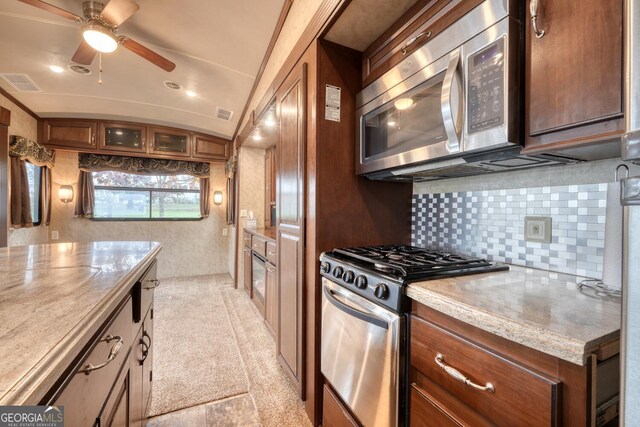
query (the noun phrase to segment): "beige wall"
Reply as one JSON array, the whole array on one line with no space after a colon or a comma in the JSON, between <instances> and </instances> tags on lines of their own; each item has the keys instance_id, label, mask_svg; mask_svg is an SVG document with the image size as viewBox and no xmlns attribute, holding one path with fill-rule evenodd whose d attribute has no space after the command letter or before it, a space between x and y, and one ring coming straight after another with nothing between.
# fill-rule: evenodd
<instances>
[{"instance_id":1,"label":"beige wall","mask_svg":"<svg viewBox=\"0 0 640 427\"><path fill-rule=\"evenodd\" d=\"M240 211L245 210L248 212L252 210L257 221L257 227L261 229L264 225L264 213L265 201L264 197L265 187L265 150L255 148L241 147L238 151L239 189L239 197L238 202L239 209L238 214L238 224L240 231L240 235L239 244L237 248L238 264L238 273L239 283L243 282L242 281L244 269L243 262L243 249L242 230L246 227L247 217L240 217Z\"/></svg>"},{"instance_id":2,"label":"beige wall","mask_svg":"<svg viewBox=\"0 0 640 427\"><path fill-rule=\"evenodd\" d=\"M245 116L239 129L242 129L250 117L250 113L259 103L269 87L306 27L322 2L322 0L295 0L292 5L282 29L254 94L248 103L248 112Z\"/></svg>"},{"instance_id":3,"label":"beige wall","mask_svg":"<svg viewBox=\"0 0 640 427\"><path fill-rule=\"evenodd\" d=\"M157 222L131 221L94 221L73 217L74 203L64 204L56 198L60 185L73 185L77 191L77 154L58 151L56 165L53 171L53 210L50 230L59 232L60 242L80 241L129 240L140 240L157 241L163 243L163 249L158 258L159 264L159 277L170 277L224 273L228 272L228 236L221 235L226 225L226 181L223 164L212 164L211 173L211 192L218 190L223 191L224 199L222 206L216 206L212 203L210 217L199 221L161 221Z\"/></svg>"},{"instance_id":4,"label":"beige wall","mask_svg":"<svg viewBox=\"0 0 640 427\"><path fill-rule=\"evenodd\" d=\"M0 94L0 106L10 110L11 112L11 124L9 128L9 136L16 135L22 136L35 141L37 140L37 120L31 116L4 96ZM9 228L8 245L11 246L33 244L47 243L48 236L47 226L42 225L34 228L16 229ZM0 208L8 209L8 205Z\"/></svg>"}]
</instances>

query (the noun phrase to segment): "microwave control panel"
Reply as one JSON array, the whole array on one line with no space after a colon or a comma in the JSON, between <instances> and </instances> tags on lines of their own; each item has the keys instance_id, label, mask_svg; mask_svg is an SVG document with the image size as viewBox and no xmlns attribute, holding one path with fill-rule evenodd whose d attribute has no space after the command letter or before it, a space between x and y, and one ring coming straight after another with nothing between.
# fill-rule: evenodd
<instances>
[{"instance_id":1,"label":"microwave control panel","mask_svg":"<svg viewBox=\"0 0 640 427\"><path fill-rule=\"evenodd\" d=\"M505 47L504 37L468 57L468 84L467 121L469 134L496 127L503 126L505 118L504 94L505 78L504 68L505 60L504 55Z\"/></svg>"}]
</instances>

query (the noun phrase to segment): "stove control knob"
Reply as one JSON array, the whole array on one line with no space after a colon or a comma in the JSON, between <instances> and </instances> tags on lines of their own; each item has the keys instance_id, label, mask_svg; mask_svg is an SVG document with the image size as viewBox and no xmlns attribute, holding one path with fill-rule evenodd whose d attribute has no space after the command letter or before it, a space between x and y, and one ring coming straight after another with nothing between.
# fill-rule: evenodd
<instances>
[{"instance_id":1,"label":"stove control knob","mask_svg":"<svg viewBox=\"0 0 640 427\"><path fill-rule=\"evenodd\" d=\"M389 289L387 285L382 283L377 285L374 289L374 293L377 298L383 300L387 299L389 295Z\"/></svg>"},{"instance_id":2,"label":"stove control knob","mask_svg":"<svg viewBox=\"0 0 640 427\"><path fill-rule=\"evenodd\" d=\"M336 278L341 278L343 274L343 268L339 266L338 266L334 268L333 272L333 276Z\"/></svg>"},{"instance_id":3,"label":"stove control knob","mask_svg":"<svg viewBox=\"0 0 640 427\"><path fill-rule=\"evenodd\" d=\"M321 272L325 273L329 273L331 271L331 267L329 262L322 262L320 268Z\"/></svg>"},{"instance_id":4,"label":"stove control knob","mask_svg":"<svg viewBox=\"0 0 640 427\"><path fill-rule=\"evenodd\" d=\"M353 271L349 270L345 272L343 276L343 280L348 284L353 283L355 276Z\"/></svg>"},{"instance_id":5,"label":"stove control knob","mask_svg":"<svg viewBox=\"0 0 640 427\"><path fill-rule=\"evenodd\" d=\"M358 276L355 282L355 286L358 288L363 290L367 288L367 280L366 276L362 275Z\"/></svg>"}]
</instances>

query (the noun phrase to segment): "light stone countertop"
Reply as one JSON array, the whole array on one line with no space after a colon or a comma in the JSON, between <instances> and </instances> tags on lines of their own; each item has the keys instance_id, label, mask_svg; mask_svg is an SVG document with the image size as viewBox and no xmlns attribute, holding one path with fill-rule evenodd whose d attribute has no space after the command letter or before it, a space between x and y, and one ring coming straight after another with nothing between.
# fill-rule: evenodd
<instances>
[{"instance_id":1,"label":"light stone countertop","mask_svg":"<svg viewBox=\"0 0 640 427\"><path fill-rule=\"evenodd\" d=\"M515 266L510 266L510 271L487 273L412 283L407 287L407 295L414 300L449 316L499 336L578 365L585 365L587 356L602 345L619 338L621 309L620 298L607 296L600 297L590 290L579 290L576 284L584 278L569 275Z\"/></svg>"},{"instance_id":2,"label":"light stone countertop","mask_svg":"<svg viewBox=\"0 0 640 427\"><path fill-rule=\"evenodd\" d=\"M136 281L161 250L161 244L156 242L94 242L90 243L64 243L0 248L0 405L37 404L123 299Z\"/></svg>"}]
</instances>

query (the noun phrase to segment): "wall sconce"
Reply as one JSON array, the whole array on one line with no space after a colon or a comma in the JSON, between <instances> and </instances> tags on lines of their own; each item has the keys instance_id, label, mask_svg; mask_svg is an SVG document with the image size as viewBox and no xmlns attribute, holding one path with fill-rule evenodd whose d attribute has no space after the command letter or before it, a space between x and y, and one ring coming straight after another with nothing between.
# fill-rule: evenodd
<instances>
[{"instance_id":1,"label":"wall sconce","mask_svg":"<svg viewBox=\"0 0 640 427\"><path fill-rule=\"evenodd\" d=\"M223 195L221 191L215 191L214 193L213 200L214 204L218 206L222 204L223 199Z\"/></svg>"},{"instance_id":2,"label":"wall sconce","mask_svg":"<svg viewBox=\"0 0 640 427\"><path fill-rule=\"evenodd\" d=\"M61 185L59 189L59 195L60 201L64 203L68 203L72 201L73 200L74 192L73 187L70 185Z\"/></svg>"}]
</instances>

